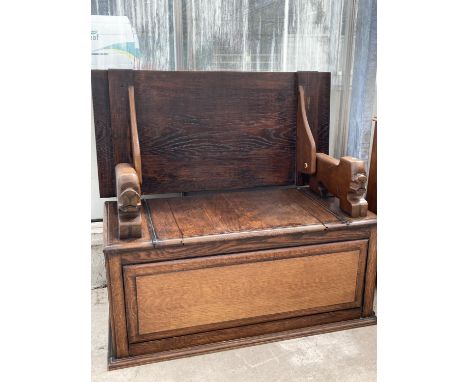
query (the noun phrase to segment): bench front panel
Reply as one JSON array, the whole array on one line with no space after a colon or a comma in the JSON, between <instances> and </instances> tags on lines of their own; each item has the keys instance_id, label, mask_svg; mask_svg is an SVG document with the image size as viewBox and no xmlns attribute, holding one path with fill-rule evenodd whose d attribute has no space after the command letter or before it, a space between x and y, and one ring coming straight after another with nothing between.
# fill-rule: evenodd
<instances>
[{"instance_id":1,"label":"bench front panel","mask_svg":"<svg viewBox=\"0 0 468 382\"><path fill-rule=\"evenodd\" d=\"M349 242L299 247L177 261L124 266L124 277L129 335L129 342L138 342L196 333L313 314L323 312L360 307L362 299L362 287L367 246L367 239Z\"/></svg>"}]
</instances>

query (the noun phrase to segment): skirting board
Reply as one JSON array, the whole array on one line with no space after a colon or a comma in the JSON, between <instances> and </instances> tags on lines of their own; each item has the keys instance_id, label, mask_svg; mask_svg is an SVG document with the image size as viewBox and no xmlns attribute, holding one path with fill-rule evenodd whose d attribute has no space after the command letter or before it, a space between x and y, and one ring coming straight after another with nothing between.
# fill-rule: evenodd
<instances>
[{"instance_id":1,"label":"skirting board","mask_svg":"<svg viewBox=\"0 0 468 382\"><path fill-rule=\"evenodd\" d=\"M116 359L112 353L112 344L111 331L109 331L109 339L108 370L112 370L158 362L174 359L210 353L244 347L263 344L271 342L280 341L295 338L308 336L373 325L377 324L377 316L369 317L332 323L318 325L311 327L304 328L237 339L198 346L138 356Z\"/></svg>"}]
</instances>

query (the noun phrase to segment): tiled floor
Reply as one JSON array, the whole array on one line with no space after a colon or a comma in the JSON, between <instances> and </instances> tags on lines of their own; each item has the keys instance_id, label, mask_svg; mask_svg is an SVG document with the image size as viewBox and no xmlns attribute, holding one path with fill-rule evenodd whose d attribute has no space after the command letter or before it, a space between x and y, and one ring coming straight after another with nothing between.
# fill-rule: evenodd
<instances>
[{"instance_id":1,"label":"tiled floor","mask_svg":"<svg viewBox=\"0 0 468 382\"><path fill-rule=\"evenodd\" d=\"M92 382L117 381L192 382L238 382L282 382L324 381L359 382L376 381L376 326L367 327L313 336L239 349L117 370L108 372L106 367L107 357L108 305L106 288L92 289Z\"/></svg>"}]
</instances>

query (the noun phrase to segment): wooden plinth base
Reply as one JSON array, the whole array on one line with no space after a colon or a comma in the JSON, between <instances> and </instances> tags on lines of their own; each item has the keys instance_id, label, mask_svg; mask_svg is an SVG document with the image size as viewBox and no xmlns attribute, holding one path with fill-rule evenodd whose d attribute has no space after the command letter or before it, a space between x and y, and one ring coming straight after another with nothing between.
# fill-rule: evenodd
<instances>
[{"instance_id":1,"label":"wooden plinth base","mask_svg":"<svg viewBox=\"0 0 468 382\"><path fill-rule=\"evenodd\" d=\"M377 324L377 316L325 324L304 328L244 338L199 346L168 351L139 356L118 359L112 354L111 337L111 331L109 331L109 341L108 370L112 370L174 359L198 355L220 351L256 345L295 338L320 334L372 325Z\"/></svg>"}]
</instances>

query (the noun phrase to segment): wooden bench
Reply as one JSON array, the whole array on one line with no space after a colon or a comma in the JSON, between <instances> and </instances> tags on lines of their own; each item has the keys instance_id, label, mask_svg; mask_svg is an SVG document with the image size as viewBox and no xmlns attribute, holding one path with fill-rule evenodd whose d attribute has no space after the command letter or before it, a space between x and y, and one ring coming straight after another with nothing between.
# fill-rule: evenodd
<instances>
[{"instance_id":1,"label":"wooden bench","mask_svg":"<svg viewBox=\"0 0 468 382\"><path fill-rule=\"evenodd\" d=\"M110 70L91 72L100 192L101 197L116 197L116 201L105 203L104 241L110 308L109 369L123 367L372 324L376 322L373 305L376 276L376 216L367 210L367 203L363 198L367 179L363 162L350 156L336 160L328 155L330 95L330 73L310 72L285 73L205 72L177 72Z\"/></svg>"}]
</instances>

